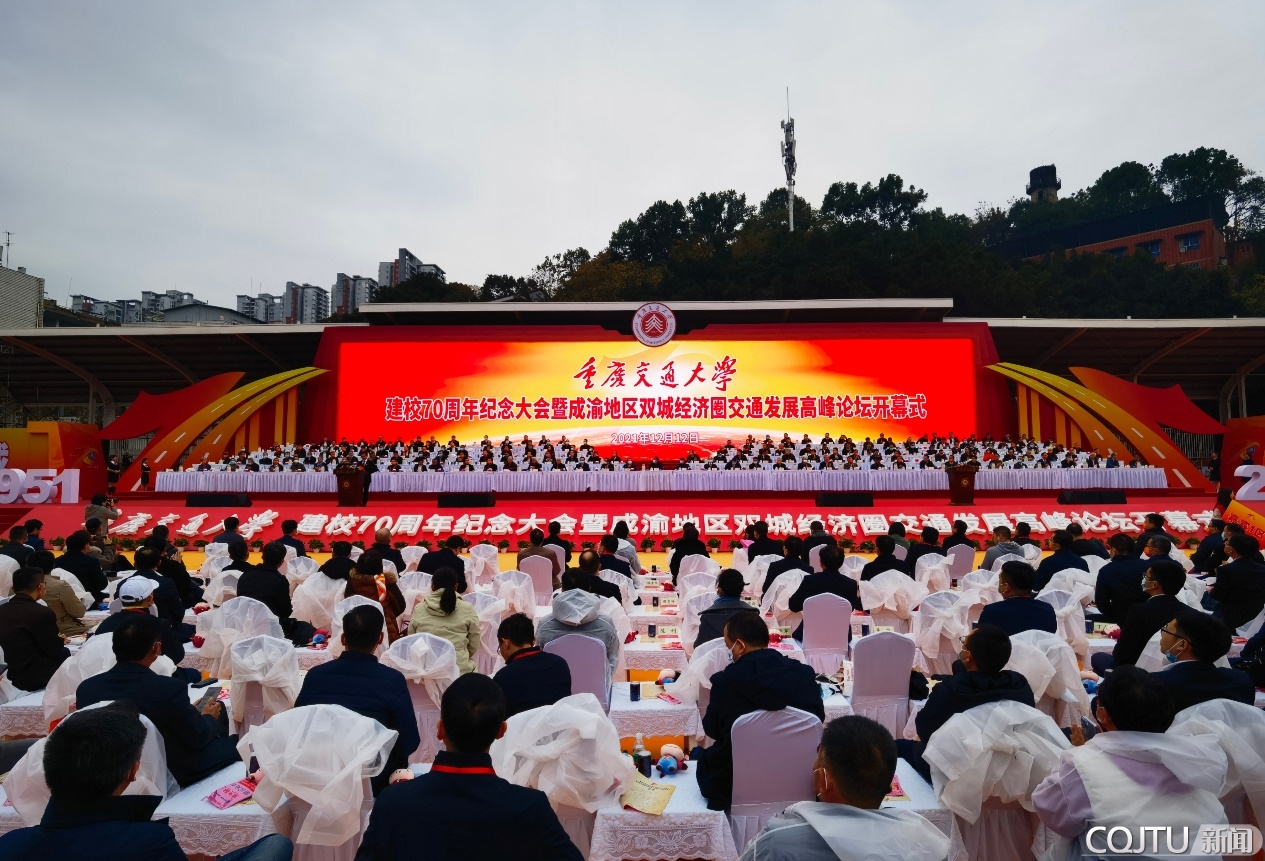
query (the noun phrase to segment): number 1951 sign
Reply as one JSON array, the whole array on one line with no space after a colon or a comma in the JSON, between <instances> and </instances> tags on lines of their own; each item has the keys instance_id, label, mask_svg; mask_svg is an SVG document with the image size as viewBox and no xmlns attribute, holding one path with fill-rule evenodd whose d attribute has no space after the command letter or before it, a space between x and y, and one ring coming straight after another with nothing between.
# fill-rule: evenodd
<instances>
[{"instance_id":1,"label":"number 1951 sign","mask_svg":"<svg viewBox=\"0 0 1265 861\"><path fill-rule=\"evenodd\" d=\"M14 504L18 503L37 504L55 502L74 504L79 502L79 485L80 473L79 469L58 470L47 468L35 468L30 470L12 469L0 469L0 504Z\"/></svg>"}]
</instances>

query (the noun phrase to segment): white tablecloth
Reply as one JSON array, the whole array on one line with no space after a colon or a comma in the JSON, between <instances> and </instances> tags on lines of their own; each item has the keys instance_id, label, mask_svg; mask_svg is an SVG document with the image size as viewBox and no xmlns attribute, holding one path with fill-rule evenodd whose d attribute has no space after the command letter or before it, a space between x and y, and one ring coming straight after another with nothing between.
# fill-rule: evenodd
<instances>
[{"instance_id":1,"label":"white tablecloth","mask_svg":"<svg viewBox=\"0 0 1265 861\"><path fill-rule=\"evenodd\" d=\"M646 633L649 625L680 627L682 620L682 616L673 614L667 614L648 607L634 607L632 612L628 614L631 625L640 634Z\"/></svg>"},{"instance_id":2,"label":"white tablecloth","mask_svg":"<svg viewBox=\"0 0 1265 861\"><path fill-rule=\"evenodd\" d=\"M891 470L825 471L803 470L739 470L709 471L689 470L641 471L628 470L615 472L452 472L448 473L378 472L372 476L372 491L417 493L472 492L542 493L547 492L685 492L732 491L760 492L813 491L948 491L947 476L943 470ZM1131 468L980 470L975 480L978 490L1064 489L1154 489L1167 487L1164 469L1152 467ZM198 473L185 475L243 475L239 473ZM270 478L289 474L250 474Z\"/></svg>"},{"instance_id":3,"label":"white tablecloth","mask_svg":"<svg viewBox=\"0 0 1265 861\"><path fill-rule=\"evenodd\" d=\"M952 813L936 799L933 787L927 782L905 760L897 758L896 776L909 800L903 801L888 801L881 805L885 808L897 808L911 810L925 817L947 836L951 837L956 824Z\"/></svg>"},{"instance_id":4,"label":"white tablecloth","mask_svg":"<svg viewBox=\"0 0 1265 861\"><path fill-rule=\"evenodd\" d=\"M683 704L674 705L658 699L630 702L628 682L617 682L613 684L609 716L616 728L621 738L632 738L639 732L646 736L693 736L702 734L702 723L697 707Z\"/></svg>"},{"instance_id":5,"label":"white tablecloth","mask_svg":"<svg viewBox=\"0 0 1265 861\"><path fill-rule=\"evenodd\" d=\"M660 859L688 858L709 861L734 861L737 853L727 816L722 811L709 811L697 785L697 769L691 769L673 776L655 778L655 782L674 785L675 790L663 814L655 816L617 807L603 808L596 813L589 861L656 861Z\"/></svg>"},{"instance_id":6,"label":"white tablecloth","mask_svg":"<svg viewBox=\"0 0 1265 861\"><path fill-rule=\"evenodd\" d=\"M638 642L624 645L624 657L626 668L632 670L656 671L666 669L671 669L682 673L688 664L688 657L683 649L663 649L658 645ZM804 663L805 659L802 650L797 647L785 650L778 649L785 656Z\"/></svg>"},{"instance_id":7,"label":"white tablecloth","mask_svg":"<svg viewBox=\"0 0 1265 861\"><path fill-rule=\"evenodd\" d=\"M337 489L336 476L331 472L247 472L210 471L206 472L160 472L155 475L155 492L185 493L194 492L218 492L335 493Z\"/></svg>"},{"instance_id":8,"label":"white tablecloth","mask_svg":"<svg viewBox=\"0 0 1265 861\"><path fill-rule=\"evenodd\" d=\"M44 717L42 701L44 691L36 691L0 706L0 737L41 737L48 735L48 723Z\"/></svg>"},{"instance_id":9,"label":"white tablecloth","mask_svg":"<svg viewBox=\"0 0 1265 861\"><path fill-rule=\"evenodd\" d=\"M167 818L183 851L188 854L203 854L215 857L245 846L271 833L289 834L291 815L288 801L279 806L274 816L252 802L242 803L221 811L205 800L213 791L246 776L246 764L237 763L185 789L159 806L154 815L154 819Z\"/></svg>"},{"instance_id":10,"label":"white tablecloth","mask_svg":"<svg viewBox=\"0 0 1265 861\"><path fill-rule=\"evenodd\" d=\"M300 672L305 672L313 667L330 661L332 657L328 649L314 649L305 647L296 649ZM210 657L201 655L200 651L191 644L185 644L186 656L179 666L195 669L201 672L210 672L214 662Z\"/></svg>"}]
</instances>

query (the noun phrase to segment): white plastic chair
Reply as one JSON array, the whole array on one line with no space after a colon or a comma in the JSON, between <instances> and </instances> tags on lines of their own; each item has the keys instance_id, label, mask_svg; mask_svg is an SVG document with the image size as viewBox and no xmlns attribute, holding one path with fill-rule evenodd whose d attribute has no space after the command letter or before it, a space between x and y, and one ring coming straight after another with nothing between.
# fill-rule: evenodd
<instances>
[{"instance_id":1,"label":"white plastic chair","mask_svg":"<svg viewBox=\"0 0 1265 861\"><path fill-rule=\"evenodd\" d=\"M470 548L470 563L467 569L467 580L472 583L490 582L499 571L499 550L494 544L477 544Z\"/></svg>"},{"instance_id":2,"label":"white plastic chair","mask_svg":"<svg viewBox=\"0 0 1265 861\"><path fill-rule=\"evenodd\" d=\"M854 713L868 717L884 725L894 737L902 737L904 728L908 720L910 675L913 665L915 645L911 638L892 632L881 632L858 639L852 646L852 656L854 677L851 700Z\"/></svg>"},{"instance_id":3,"label":"white plastic chair","mask_svg":"<svg viewBox=\"0 0 1265 861\"><path fill-rule=\"evenodd\" d=\"M907 559L908 549L904 545L896 544L893 550L893 555L899 560L903 561Z\"/></svg>"},{"instance_id":4,"label":"white plastic chair","mask_svg":"<svg viewBox=\"0 0 1265 861\"><path fill-rule=\"evenodd\" d=\"M686 599L681 610L681 623L679 627L679 637L688 654L692 653L693 645L699 633L700 627L700 614L714 603L717 598L714 592L699 592Z\"/></svg>"},{"instance_id":5,"label":"white plastic chair","mask_svg":"<svg viewBox=\"0 0 1265 861\"><path fill-rule=\"evenodd\" d=\"M595 696L605 712L609 711L609 689L606 682L607 666L606 648L602 641L580 634L567 634L544 645L544 651L560 656L567 661L570 670L572 683L572 694L590 693Z\"/></svg>"},{"instance_id":6,"label":"white plastic chair","mask_svg":"<svg viewBox=\"0 0 1265 861\"><path fill-rule=\"evenodd\" d=\"M41 703L46 723L50 724L70 714L76 705L76 693L80 683L86 679L105 672L115 666L116 661L112 648L112 633L91 636L82 648L59 666L53 674L43 692ZM176 666L165 656L160 656L149 668L159 675L172 676Z\"/></svg>"},{"instance_id":7,"label":"white plastic chair","mask_svg":"<svg viewBox=\"0 0 1265 861\"><path fill-rule=\"evenodd\" d=\"M819 573L823 571L822 565L820 559L822 551L826 545L814 545L809 552L809 564L813 572Z\"/></svg>"},{"instance_id":8,"label":"white plastic chair","mask_svg":"<svg viewBox=\"0 0 1265 861\"><path fill-rule=\"evenodd\" d=\"M924 668L928 674L951 674L953 662L957 656L959 638L969 633L968 609L972 604L970 594L948 591L933 592L920 602L913 624L913 634L915 642L924 659Z\"/></svg>"},{"instance_id":9,"label":"white plastic chair","mask_svg":"<svg viewBox=\"0 0 1265 861\"><path fill-rule=\"evenodd\" d=\"M846 599L834 594L822 594L807 599L804 603L803 616L803 650L806 662L818 673L830 675L837 673L842 663L848 657L848 640L851 627L852 607Z\"/></svg>"},{"instance_id":10,"label":"white plastic chair","mask_svg":"<svg viewBox=\"0 0 1265 861\"><path fill-rule=\"evenodd\" d=\"M737 851L741 854L749 843L771 819L795 802L815 800L812 773L823 730L823 724L815 715L789 707L778 711L755 711L739 717L732 726L733 768L732 800L729 818Z\"/></svg>"},{"instance_id":11,"label":"white plastic chair","mask_svg":"<svg viewBox=\"0 0 1265 861\"><path fill-rule=\"evenodd\" d=\"M992 572L999 572L1005 563L1011 561L1019 561L1027 563L1026 557L1020 554L1003 554L993 561Z\"/></svg>"},{"instance_id":12,"label":"white plastic chair","mask_svg":"<svg viewBox=\"0 0 1265 861\"><path fill-rule=\"evenodd\" d=\"M418 749L409 758L410 763L432 762L440 746L435 734L439 716L439 704L446 688L461 675L456 663L456 649L451 642L435 635L421 633L403 637L392 644L383 657L381 662L400 671L408 681L421 741Z\"/></svg>"},{"instance_id":13,"label":"white plastic chair","mask_svg":"<svg viewBox=\"0 0 1265 861\"><path fill-rule=\"evenodd\" d=\"M566 550L562 546L551 544L543 545L552 552L558 561L559 570L565 570L566 566Z\"/></svg>"},{"instance_id":14,"label":"white plastic chair","mask_svg":"<svg viewBox=\"0 0 1265 861\"><path fill-rule=\"evenodd\" d=\"M732 553L731 566L745 576L746 570L749 564L747 547L740 547L734 549Z\"/></svg>"},{"instance_id":15,"label":"white plastic chair","mask_svg":"<svg viewBox=\"0 0 1265 861\"><path fill-rule=\"evenodd\" d=\"M520 564L520 570L531 578L535 604L537 606L550 606L553 590L553 579L552 566L548 559L538 557L525 557Z\"/></svg>"},{"instance_id":16,"label":"white plastic chair","mask_svg":"<svg viewBox=\"0 0 1265 861\"><path fill-rule=\"evenodd\" d=\"M1079 658L1084 659L1088 654L1089 647L1085 629L1085 614L1079 593L1075 594L1065 591L1042 589L1035 599L1051 605L1055 610L1058 627L1058 633L1072 648Z\"/></svg>"},{"instance_id":17,"label":"white plastic chair","mask_svg":"<svg viewBox=\"0 0 1265 861\"><path fill-rule=\"evenodd\" d=\"M950 548L946 554L949 561L949 567L950 575L953 580L959 580L974 569L975 549L969 545L958 544Z\"/></svg>"},{"instance_id":18,"label":"white plastic chair","mask_svg":"<svg viewBox=\"0 0 1265 861\"><path fill-rule=\"evenodd\" d=\"M927 588L929 592L936 592L951 589L951 576L948 557L937 553L928 553L920 557L915 563L915 580Z\"/></svg>"},{"instance_id":19,"label":"white plastic chair","mask_svg":"<svg viewBox=\"0 0 1265 861\"><path fill-rule=\"evenodd\" d=\"M898 633L910 632L913 608L930 593L925 586L913 580L900 571L887 570L870 579L859 583L860 596L863 607L870 613L875 626L890 626Z\"/></svg>"},{"instance_id":20,"label":"white plastic chair","mask_svg":"<svg viewBox=\"0 0 1265 861\"><path fill-rule=\"evenodd\" d=\"M427 553L426 548L414 545L411 545L401 549L401 555L406 564L406 572L416 572L421 558Z\"/></svg>"},{"instance_id":21,"label":"white plastic chair","mask_svg":"<svg viewBox=\"0 0 1265 861\"><path fill-rule=\"evenodd\" d=\"M232 675L230 700L235 733L240 735L274 715L293 707L301 686L297 653L292 643L284 639L262 635L239 640L231 646Z\"/></svg>"},{"instance_id":22,"label":"white plastic chair","mask_svg":"<svg viewBox=\"0 0 1265 861\"><path fill-rule=\"evenodd\" d=\"M1040 547L1028 544L1022 544L1024 560L1034 567L1040 562L1042 554Z\"/></svg>"},{"instance_id":23,"label":"white plastic chair","mask_svg":"<svg viewBox=\"0 0 1265 861\"><path fill-rule=\"evenodd\" d=\"M200 614L197 618L197 633L205 638L199 652L212 661L211 674L220 679L231 678L232 670L231 646L243 638L262 635L284 639L284 633L277 618L266 605L255 599L247 597L237 597L231 599L219 608Z\"/></svg>"},{"instance_id":24,"label":"white plastic chair","mask_svg":"<svg viewBox=\"0 0 1265 861\"><path fill-rule=\"evenodd\" d=\"M530 618L534 618L536 605L534 585L531 577L523 571L503 571L494 578L494 594L506 604L506 615L522 613Z\"/></svg>"},{"instance_id":25,"label":"white plastic chair","mask_svg":"<svg viewBox=\"0 0 1265 861\"><path fill-rule=\"evenodd\" d=\"M777 626L798 627L804 618L802 613L792 613L789 608L789 600L798 589L807 573L801 570L794 569L784 573L776 578L761 600L760 613L767 618L771 616Z\"/></svg>"},{"instance_id":26,"label":"white plastic chair","mask_svg":"<svg viewBox=\"0 0 1265 861\"><path fill-rule=\"evenodd\" d=\"M217 542L208 544L203 549L205 558L224 557L228 557L228 544Z\"/></svg>"},{"instance_id":27,"label":"white plastic chair","mask_svg":"<svg viewBox=\"0 0 1265 861\"><path fill-rule=\"evenodd\" d=\"M603 569L598 574L599 578L618 587L621 595L621 602L625 610L631 612L636 598L636 589L631 579L619 572Z\"/></svg>"},{"instance_id":28,"label":"white plastic chair","mask_svg":"<svg viewBox=\"0 0 1265 861\"><path fill-rule=\"evenodd\" d=\"M204 591L204 600L215 606L219 606L236 596L238 582L242 572L235 570L222 570L211 578Z\"/></svg>"}]
</instances>

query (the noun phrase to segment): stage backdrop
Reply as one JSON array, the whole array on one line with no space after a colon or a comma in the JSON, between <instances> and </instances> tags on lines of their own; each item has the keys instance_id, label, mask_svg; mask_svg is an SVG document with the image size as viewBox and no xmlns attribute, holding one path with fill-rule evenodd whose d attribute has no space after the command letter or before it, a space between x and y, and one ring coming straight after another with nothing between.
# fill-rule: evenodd
<instances>
[{"instance_id":1,"label":"stage backdrop","mask_svg":"<svg viewBox=\"0 0 1265 861\"><path fill-rule=\"evenodd\" d=\"M1013 424L1004 382L983 370L996 356L986 325L937 323L798 326L708 326L655 348L599 327L387 327L326 329L315 364L330 371L304 399L310 438L387 439L435 436L469 441L521 436L582 439L638 457L669 456L689 448L713 450L729 438L737 440L749 434L873 437L883 433L902 439L930 434L1007 433Z\"/></svg>"}]
</instances>

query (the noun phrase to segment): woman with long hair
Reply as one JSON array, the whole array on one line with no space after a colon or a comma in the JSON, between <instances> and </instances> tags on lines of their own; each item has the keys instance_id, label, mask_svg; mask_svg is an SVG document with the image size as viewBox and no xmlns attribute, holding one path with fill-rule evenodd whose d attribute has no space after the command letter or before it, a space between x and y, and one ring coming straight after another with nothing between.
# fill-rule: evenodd
<instances>
[{"instance_id":1,"label":"woman with long hair","mask_svg":"<svg viewBox=\"0 0 1265 861\"><path fill-rule=\"evenodd\" d=\"M415 607L409 626L409 634L427 633L442 637L453 644L456 650L457 665L463 674L475 671L475 656L480 644L480 626L477 612L472 604L460 599L457 590L458 576L451 568L441 567L432 574L432 592Z\"/></svg>"}]
</instances>

